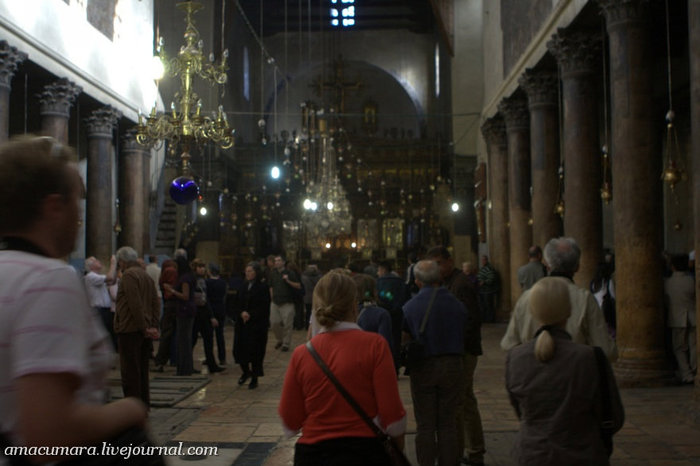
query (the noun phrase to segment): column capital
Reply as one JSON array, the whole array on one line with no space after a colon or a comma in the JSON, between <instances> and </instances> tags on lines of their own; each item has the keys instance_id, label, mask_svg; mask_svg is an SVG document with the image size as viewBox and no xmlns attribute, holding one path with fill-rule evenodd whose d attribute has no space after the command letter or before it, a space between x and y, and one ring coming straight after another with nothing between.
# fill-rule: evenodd
<instances>
[{"instance_id":1,"label":"column capital","mask_svg":"<svg viewBox=\"0 0 700 466\"><path fill-rule=\"evenodd\" d=\"M527 99L524 93L515 91L515 93L508 97L504 98L498 106L499 111L504 117L506 129L508 132L518 130L529 130L529 122L530 118Z\"/></svg>"},{"instance_id":2,"label":"column capital","mask_svg":"<svg viewBox=\"0 0 700 466\"><path fill-rule=\"evenodd\" d=\"M605 16L608 29L621 23L632 22L645 22L649 20L649 0L597 0Z\"/></svg>"},{"instance_id":3,"label":"column capital","mask_svg":"<svg viewBox=\"0 0 700 466\"><path fill-rule=\"evenodd\" d=\"M148 148L140 144L136 140L136 135L138 132L137 126L133 126L125 131L121 138L122 143L121 147L123 152L150 152Z\"/></svg>"},{"instance_id":4,"label":"column capital","mask_svg":"<svg viewBox=\"0 0 700 466\"><path fill-rule=\"evenodd\" d=\"M9 45L5 40L0 41L0 87L10 88L10 84L18 65L29 57L26 53L18 51L18 49Z\"/></svg>"},{"instance_id":5,"label":"column capital","mask_svg":"<svg viewBox=\"0 0 700 466\"><path fill-rule=\"evenodd\" d=\"M602 42L600 33L576 31L571 31L560 28L547 43L547 48L551 54L555 57L561 69L563 75L575 73L594 73L596 66L601 60L601 46Z\"/></svg>"},{"instance_id":6,"label":"column capital","mask_svg":"<svg viewBox=\"0 0 700 466\"><path fill-rule=\"evenodd\" d=\"M481 127L481 132L488 145L507 146L507 141L505 123L501 115L498 114L486 120Z\"/></svg>"},{"instance_id":7,"label":"column capital","mask_svg":"<svg viewBox=\"0 0 700 466\"><path fill-rule=\"evenodd\" d=\"M99 137L111 139L113 132L118 120L122 115L122 113L110 106L105 106L92 112L90 116L84 119L87 129L87 134L88 138L99 138Z\"/></svg>"},{"instance_id":8,"label":"column capital","mask_svg":"<svg viewBox=\"0 0 700 466\"><path fill-rule=\"evenodd\" d=\"M558 102L559 83L557 74L553 71L535 71L532 69L527 69L521 76L518 81L521 87L527 94L530 108L540 105L549 105L556 106Z\"/></svg>"},{"instance_id":9,"label":"column capital","mask_svg":"<svg viewBox=\"0 0 700 466\"><path fill-rule=\"evenodd\" d=\"M70 108L74 102L78 94L82 93L82 88L64 77L44 87L44 90L37 95L40 100L40 113L42 116L51 114L68 118L70 115Z\"/></svg>"}]
</instances>

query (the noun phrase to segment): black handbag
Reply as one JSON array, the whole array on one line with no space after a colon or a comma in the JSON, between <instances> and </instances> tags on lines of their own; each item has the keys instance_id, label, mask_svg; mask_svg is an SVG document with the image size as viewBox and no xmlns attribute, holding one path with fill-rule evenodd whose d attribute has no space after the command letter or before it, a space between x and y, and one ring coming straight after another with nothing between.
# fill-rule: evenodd
<instances>
[{"instance_id":1,"label":"black handbag","mask_svg":"<svg viewBox=\"0 0 700 466\"><path fill-rule=\"evenodd\" d=\"M315 350L309 340L305 346L314 359L325 374L348 403L360 416L375 434L382 444L389 460L389 465L394 466L411 466L411 464L403 452L389 435L383 432L369 417L341 384Z\"/></svg>"},{"instance_id":2,"label":"black handbag","mask_svg":"<svg viewBox=\"0 0 700 466\"><path fill-rule=\"evenodd\" d=\"M418 337L407 342L402 345L400 357L401 364L410 370L418 366L422 362L425 357L425 346L422 340L429 315L435 299L438 289L436 286L433 290L427 309L423 317L419 331Z\"/></svg>"},{"instance_id":3,"label":"black handbag","mask_svg":"<svg viewBox=\"0 0 700 466\"><path fill-rule=\"evenodd\" d=\"M611 456L613 452L613 422L612 417L608 375L606 369L607 359L602 349L596 346L594 350L596 358L599 375L602 407L602 419L600 427L600 434L608 456Z\"/></svg>"}]
</instances>

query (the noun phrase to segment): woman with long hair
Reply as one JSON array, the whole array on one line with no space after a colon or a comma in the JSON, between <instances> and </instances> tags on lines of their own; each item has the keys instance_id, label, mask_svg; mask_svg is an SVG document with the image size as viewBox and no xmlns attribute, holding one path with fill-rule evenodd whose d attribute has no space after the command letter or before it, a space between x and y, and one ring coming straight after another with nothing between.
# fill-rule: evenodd
<instances>
[{"instance_id":1,"label":"woman with long hair","mask_svg":"<svg viewBox=\"0 0 700 466\"><path fill-rule=\"evenodd\" d=\"M263 363L268 337L270 310L270 295L268 286L264 281L263 271L258 262L250 262L245 269L245 282L237 295L234 333L233 354L235 362L239 364L242 370L242 374L238 381L238 385L243 385L250 378L249 389L255 389L258 385L258 377L264 376Z\"/></svg>"},{"instance_id":2,"label":"woman with long hair","mask_svg":"<svg viewBox=\"0 0 700 466\"><path fill-rule=\"evenodd\" d=\"M312 346L334 375L364 411L371 418L403 448L406 415L399 394L392 356L388 343L378 334L361 330L357 325L357 289L351 277L341 273L330 272L320 279L313 292L313 313L321 331L310 340ZM286 433L290 436L301 430L302 434L295 446L294 466L361 464L365 466L385 466L389 460L380 440L360 416L349 404L319 366L307 347L301 345L294 350L286 374L278 410Z\"/></svg>"}]
</instances>

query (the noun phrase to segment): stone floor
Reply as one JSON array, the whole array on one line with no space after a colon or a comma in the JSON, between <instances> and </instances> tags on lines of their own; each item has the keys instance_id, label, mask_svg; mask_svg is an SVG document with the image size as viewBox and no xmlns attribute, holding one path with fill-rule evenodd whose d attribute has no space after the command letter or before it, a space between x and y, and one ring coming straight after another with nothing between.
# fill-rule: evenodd
<instances>
[{"instance_id":1,"label":"stone floor","mask_svg":"<svg viewBox=\"0 0 700 466\"><path fill-rule=\"evenodd\" d=\"M285 441L276 411L285 370L291 352L284 353L273 349L274 342L271 337L265 364L265 373L257 390L248 390L247 385L237 386L240 369L230 365L224 372L211 375L211 382L173 407L152 409L150 423L155 438L164 445L218 446L218 455L187 454L167 456L170 465L191 464L192 460L214 465L286 466L293 464L294 438ZM700 420L698 404L693 403L693 387L687 385L659 388L621 390L626 412L625 426L615 437L615 451L610 464L617 466L656 465L700 465ZM487 445L486 464L491 466L512 464L509 454L519 424L508 401L504 387L504 354L497 345L506 327L502 324L488 324L483 327L484 352L476 371L475 384ZM414 437L415 431L408 378L402 375L399 380L400 392L408 413L407 454L415 465ZM297 331L293 343L298 344L304 342L305 332ZM227 344L232 340L230 326L227 332ZM166 367L166 375L175 369Z\"/></svg>"}]
</instances>

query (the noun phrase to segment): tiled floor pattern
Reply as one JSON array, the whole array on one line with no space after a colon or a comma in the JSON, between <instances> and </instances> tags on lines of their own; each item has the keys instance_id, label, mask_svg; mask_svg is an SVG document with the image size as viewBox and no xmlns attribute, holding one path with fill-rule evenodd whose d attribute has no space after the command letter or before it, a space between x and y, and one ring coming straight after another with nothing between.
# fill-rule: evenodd
<instances>
[{"instance_id":1,"label":"tiled floor pattern","mask_svg":"<svg viewBox=\"0 0 700 466\"><path fill-rule=\"evenodd\" d=\"M167 458L170 465L191 464L194 459L208 465L292 466L294 439L284 440L276 410L285 370L291 352L284 353L273 349L274 341L271 334L265 365L266 376L260 379L260 386L254 390L236 384L241 369L230 365L225 372L212 375L210 383L172 408L153 408L150 423L155 438L162 443L169 441L195 445L202 444L220 446L218 457L198 458ZM615 450L611 462L612 466L677 466L700 465L700 406L691 400L700 390L687 385L658 388L621 390L626 412L626 424L615 437ZM509 453L519 426L504 390L504 354L497 345L506 327L502 324L488 324L483 327L484 353L477 368L475 385L487 444L486 464L490 466L512 466ZM399 377L400 393L408 413L407 456L415 463L414 439L415 431L408 376ZM297 331L293 341L298 345L304 341L305 332ZM227 345L232 341L231 328L227 332ZM167 367L165 375L174 370Z\"/></svg>"}]
</instances>

